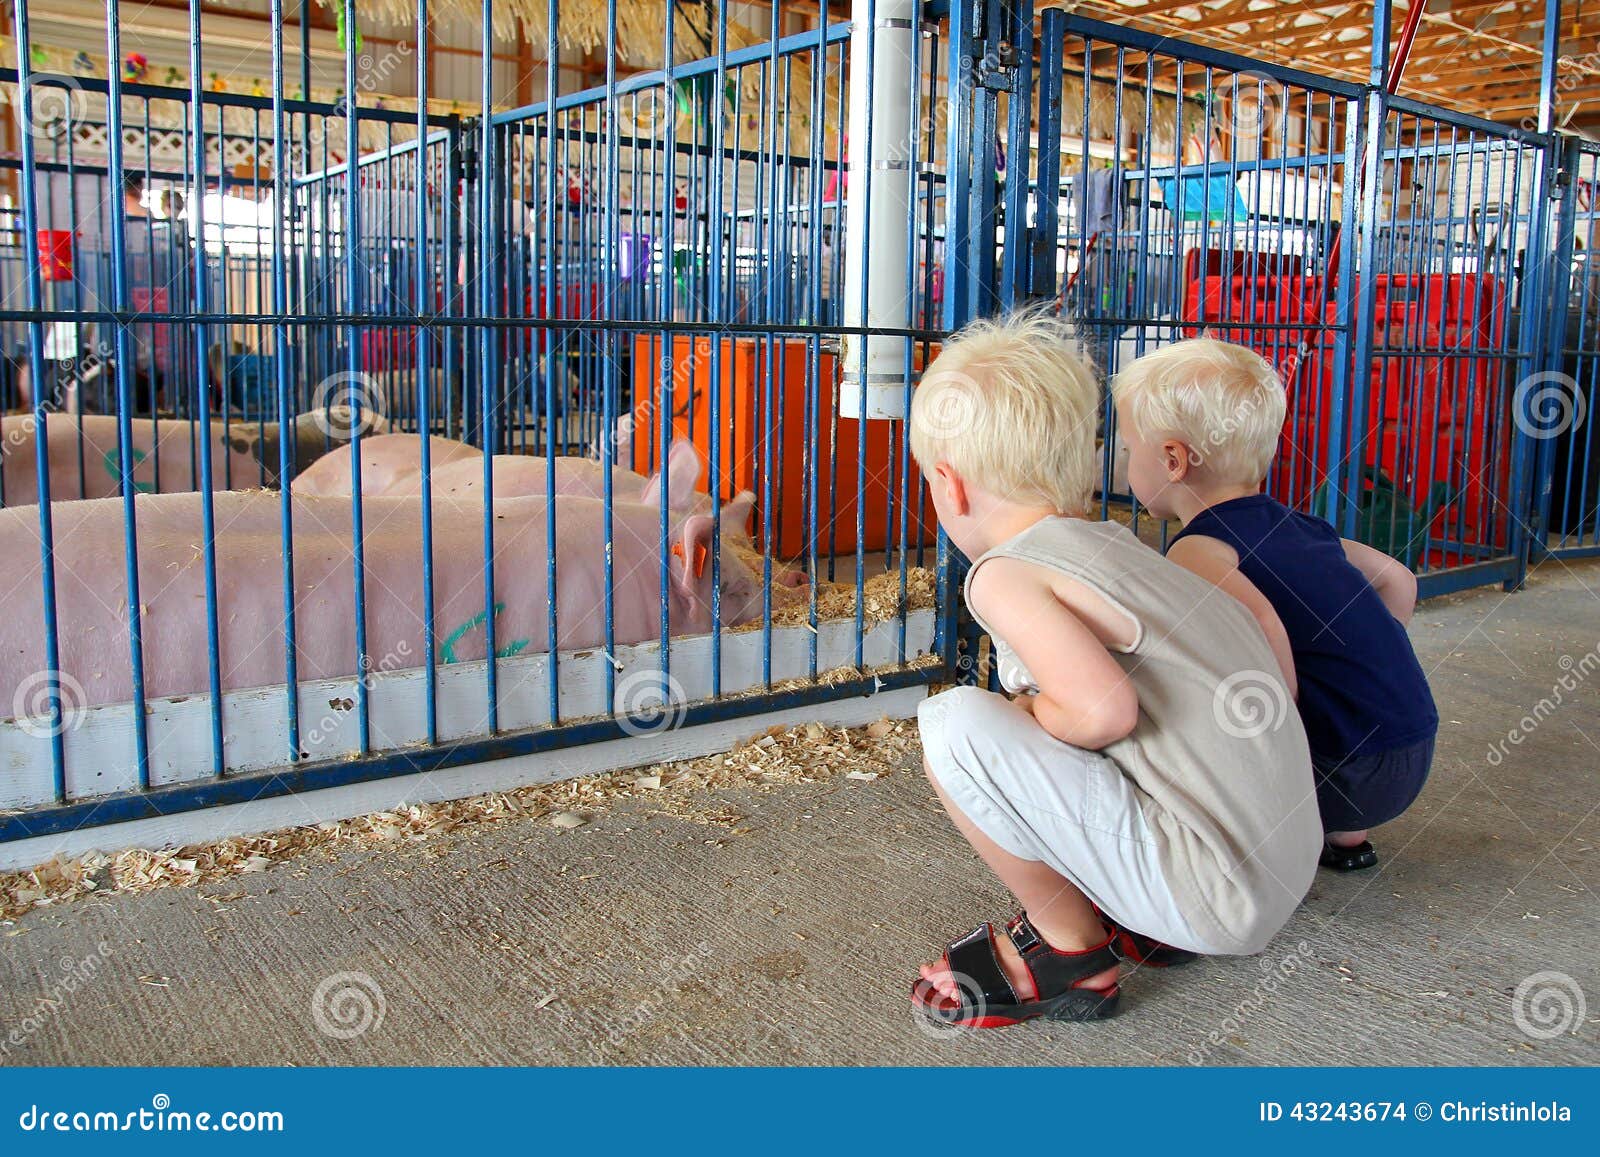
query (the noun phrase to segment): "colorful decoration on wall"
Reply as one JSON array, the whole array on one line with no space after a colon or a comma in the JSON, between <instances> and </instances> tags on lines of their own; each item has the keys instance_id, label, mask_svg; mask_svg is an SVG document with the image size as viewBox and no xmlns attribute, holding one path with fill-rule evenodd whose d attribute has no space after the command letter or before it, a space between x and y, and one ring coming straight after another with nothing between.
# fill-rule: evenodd
<instances>
[{"instance_id":1,"label":"colorful decoration on wall","mask_svg":"<svg viewBox=\"0 0 1600 1157\"><path fill-rule=\"evenodd\" d=\"M95 71L95 65L93 60L85 51L79 51L73 61L73 70L81 75L92 75Z\"/></svg>"},{"instance_id":2,"label":"colorful decoration on wall","mask_svg":"<svg viewBox=\"0 0 1600 1157\"><path fill-rule=\"evenodd\" d=\"M148 62L146 57L139 53L130 53L124 59L122 67L122 77L125 82L132 83L137 83L144 80L148 71Z\"/></svg>"},{"instance_id":3,"label":"colorful decoration on wall","mask_svg":"<svg viewBox=\"0 0 1600 1157\"><path fill-rule=\"evenodd\" d=\"M342 0L333 0L336 26L336 40L341 51L347 51L346 5ZM359 54L364 46L356 17L354 5L352 1L349 14L350 22L349 33L353 36L354 52Z\"/></svg>"},{"instance_id":4,"label":"colorful decoration on wall","mask_svg":"<svg viewBox=\"0 0 1600 1157\"><path fill-rule=\"evenodd\" d=\"M220 93L227 91L227 86L225 81L218 72L213 71L209 74L210 82L210 91Z\"/></svg>"}]
</instances>

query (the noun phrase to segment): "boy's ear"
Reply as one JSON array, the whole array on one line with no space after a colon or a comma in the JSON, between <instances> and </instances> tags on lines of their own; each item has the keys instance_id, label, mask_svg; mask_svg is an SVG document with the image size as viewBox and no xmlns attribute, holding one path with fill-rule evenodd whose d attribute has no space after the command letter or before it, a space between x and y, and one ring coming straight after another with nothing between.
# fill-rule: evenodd
<instances>
[{"instance_id":1,"label":"boy's ear","mask_svg":"<svg viewBox=\"0 0 1600 1157\"><path fill-rule=\"evenodd\" d=\"M939 462L934 465L932 485L939 486L950 510L957 516L964 516L968 513L969 505L963 480L947 462Z\"/></svg>"},{"instance_id":2,"label":"boy's ear","mask_svg":"<svg viewBox=\"0 0 1600 1157\"><path fill-rule=\"evenodd\" d=\"M1169 439L1162 442L1159 452L1163 468L1170 483L1181 483L1193 467L1198 464L1189 446L1182 442L1174 439Z\"/></svg>"}]
</instances>

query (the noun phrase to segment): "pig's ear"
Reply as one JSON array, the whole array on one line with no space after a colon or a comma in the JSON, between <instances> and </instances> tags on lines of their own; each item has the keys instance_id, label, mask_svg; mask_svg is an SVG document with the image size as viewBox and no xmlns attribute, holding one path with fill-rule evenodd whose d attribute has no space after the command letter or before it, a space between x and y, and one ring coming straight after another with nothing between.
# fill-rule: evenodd
<instances>
[{"instance_id":1,"label":"pig's ear","mask_svg":"<svg viewBox=\"0 0 1600 1157\"><path fill-rule=\"evenodd\" d=\"M723 534L735 533L746 539L750 538L749 522L755 503L755 496L753 492L746 490L740 492L721 507L721 517Z\"/></svg>"},{"instance_id":2,"label":"pig's ear","mask_svg":"<svg viewBox=\"0 0 1600 1157\"><path fill-rule=\"evenodd\" d=\"M669 452L666 466L671 492L675 496L683 496L683 504L687 505L694 490L699 483L704 463L692 441L680 440L675 442Z\"/></svg>"},{"instance_id":3,"label":"pig's ear","mask_svg":"<svg viewBox=\"0 0 1600 1157\"><path fill-rule=\"evenodd\" d=\"M673 510L683 510L692 507L695 488L699 481L703 463L693 444L685 439L674 442L668 454L665 467L669 490L669 500ZM651 476L641 493L641 502L645 505L660 505L661 473Z\"/></svg>"},{"instance_id":4,"label":"pig's ear","mask_svg":"<svg viewBox=\"0 0 1600 1157\"><path fill-rule=\"evenodd\" d=\"M682 524L677 542L672 545L670 565L674 583L686 595L695 596L709 566L714 522L709 515L690 515Z\"/></svg>"}]
</instances>

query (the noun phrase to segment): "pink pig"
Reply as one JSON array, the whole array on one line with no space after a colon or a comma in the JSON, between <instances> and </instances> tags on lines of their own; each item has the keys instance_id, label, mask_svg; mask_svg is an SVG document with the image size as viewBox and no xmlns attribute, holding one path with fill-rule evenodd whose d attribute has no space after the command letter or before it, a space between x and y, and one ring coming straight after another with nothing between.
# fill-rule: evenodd
<instances>
[{"instance_id":1,"label":"pink pig","mask_svg":"<svg viewBox=\"0 0 1600 1157\"><path fill-rule=\"evenodd\" d=\"M52 502L118 496L122 477L118 422L116 416L54 413L45 418ZM201 481L198 441L201 425L187 419L130 419L134 485L140 493L194 491ZM278 423L211 422L212 489L248 489L276 485L279 471ZM32 415L13 415L0 419L0 459L3 463L3 502L6 507L37 504L37 421ZM329 447L348 440L348 412L338 406L330 424L321 413L301 415L294 427L294 453L299 464L309 465ZM363 427L370 429L387 428L382 419L363 414Z\"/></svg>"},{"instance_id":2,"label":"pink pig","mask_svg":"<svg viewBox=\"0 0 1600 1157\"><path fill-rule=\"evenodd\" d=\"M413 434L390 434L362 440L362 492L367 496L418 496L422 488L420 436ZM483 451L464 443L435 436L430 438L431 487L435 496L475 497L482 493ZM496 499L547 493L547 459L532 455L498 454L493 456L493 492ZM692 443L679 440L668 455L667 474L672 508L710 510L710 496L696 491L704 465ZM320 496L349 495L352 489L349 449L343 447L325 456L292 483L293 493ZM603 498L605 469L603 462L589 457L559 456L554 459L556 494ZM659 503L659 482L623 467L611 467L614 502Z\"/></svg>"},{"instance_id":3,"label":"pink pig","mask_svg":"<svg viewBox=\"0 0 1600 1157\"><path fill-rule=\"evenodd\" d=\"M548 649L546 515L555 502L558 648L579 649L604 646L604 505L591 497L530 495L495 501L495 633L499 656ZM60 669L70 706L125 702L132 698L120 499L64 503L54 511ZM209 685L199 495L142 493L136 499L146 695L153 698L204 692ZM216 494L218 622L223 689L274 685L284 681L279 495L262 490ZM698 512L681 517L662 550L657 507L619 502L612 509L615 640L626 645L660 637L662 557L669 569L669 630L676 635L710 631L713 518ZM297 669L301 680L354 675L357 671L349 500L295 495L293 500ZM415 499L373 496L364 501L366 618L368 659L381 668L394 666L392 655L423 656L421 512ZM433 503L435 625L442 663L485 657L481 502L440 498ZM30 510L0 509L0 558L11 600L0 626L0 701L46 668L37 529ZM743 531L754 498L745 492L724 506L721 615L725 626L754 620L761 615L762 586ZM795 597L793 590L774 582L775 604Z\"/></svg>"}]
</instances>

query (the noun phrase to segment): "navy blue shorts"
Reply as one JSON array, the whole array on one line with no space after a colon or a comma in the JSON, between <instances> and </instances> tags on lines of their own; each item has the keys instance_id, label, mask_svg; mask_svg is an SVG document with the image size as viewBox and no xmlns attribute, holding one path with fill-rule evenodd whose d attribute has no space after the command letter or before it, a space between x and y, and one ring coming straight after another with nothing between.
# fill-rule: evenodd
<instances>
[{"instance_id":1,"label":"navy blue shorts","mask_svg":"<svg viewBox=\"0 0 1600 1157\"><path fill-rule=\"evenodd\" d=\"M1313 755L1312 760L1321 819L1325 831L1359 831L1390 821L1402 814L1417 798L1428 776L1434 754L1435 736L1412 745L1376 753L1351 756L1339 761L1325 761Z\"/></svg>"}]
</instances>

